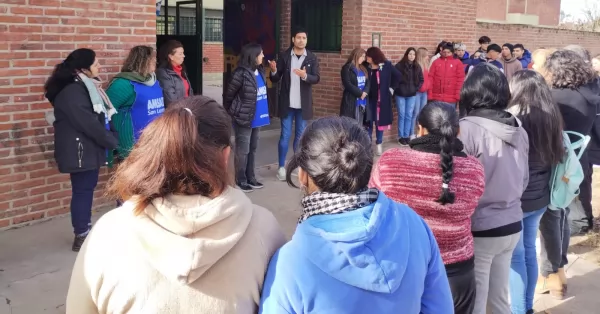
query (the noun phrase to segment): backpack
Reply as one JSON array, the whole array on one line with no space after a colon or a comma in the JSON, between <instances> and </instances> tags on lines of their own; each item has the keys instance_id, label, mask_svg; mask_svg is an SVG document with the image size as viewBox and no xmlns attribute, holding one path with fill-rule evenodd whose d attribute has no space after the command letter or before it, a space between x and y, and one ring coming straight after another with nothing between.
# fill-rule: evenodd
<instances>
[{"instance_id":1,"label":"backpack","mask_svg":"<svg viewBox=\"0 0 600 314\"><path fill-rule=\"evenodd\" d=\"M579 133L570 131L563 131L563 141L565 148L565 155L562 162L557 165L553 170L551 175L550 184L551 199L548 208L552 210L566 209L579 194L579 187L584 178L584 174L583 169L579 160L583 154L590 140L590 136L585 136ZM581 139L573 143L570 140L569 135L577 136ZM574 152L578 149L578 153Z\"/></svg>"}]
</instances>

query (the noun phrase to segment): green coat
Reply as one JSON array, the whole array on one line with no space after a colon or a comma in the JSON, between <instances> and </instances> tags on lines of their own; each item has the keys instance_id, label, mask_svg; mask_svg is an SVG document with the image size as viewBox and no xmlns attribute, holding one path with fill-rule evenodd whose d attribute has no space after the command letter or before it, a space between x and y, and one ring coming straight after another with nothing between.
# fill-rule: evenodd
<instances>
[{"instance_id":1,"label":"green coat","mask_svg":"<svg viewBox=\"0 0 600 314\"><path fill-rule=\"evenodd\" d=\"M133 147L135 143L133 127L131 116L128 112L136 98L135 90L130 81L138 82L144 84L153 84L156 80L154 75L147 76L145 77L139 74L130 72L121 72L112 79L106 92L113 105L117 112L112 118L113 125L119 136L119 145L117 149L118 155L118 159L122 159L126 158ZM115 157L111 152L108 159L109 165L111 168Z\"/></svg>"}]
</instances>

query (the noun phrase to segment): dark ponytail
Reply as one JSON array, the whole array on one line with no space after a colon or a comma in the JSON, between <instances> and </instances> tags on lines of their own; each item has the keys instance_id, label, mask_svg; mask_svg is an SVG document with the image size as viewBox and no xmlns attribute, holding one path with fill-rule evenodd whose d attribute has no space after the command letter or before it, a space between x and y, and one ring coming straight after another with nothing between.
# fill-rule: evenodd
<instances>
[{"instance_id":1,"label":"dark ponytail","mask_svg":"<svg viewBox=\"0 0 600 314\"><path fill-rule=\"evenodd\" d=\"M419 125L427 130L429 134L440 136L440 156L441 158L440 165L442 169L442 192L437 201L443 205L455 203L455 193L450 191L449 186L451 180L453 176L453 157L455 141L458 134L459 127L458 116L454 107L444 103L438 102L433 102L426 105L422 110L418 117L418 121Z\"/></svg>"},{"instance_id":2,"label":"dark ponytail","mask_svg":"<svg viewBox=\"0 0 600 314\"><path fill-rule=\"evenodd\" d=\"M44 87L45 91L45 97L52 103L56 97L64 87L73 82L75 76L82 70L89 70L94 63L96 58L96 54L93 50L86 48L81 48L71 52L67 58L63 62L56 65L50 77L46 82Z\"/></svg>"}]
</instances>

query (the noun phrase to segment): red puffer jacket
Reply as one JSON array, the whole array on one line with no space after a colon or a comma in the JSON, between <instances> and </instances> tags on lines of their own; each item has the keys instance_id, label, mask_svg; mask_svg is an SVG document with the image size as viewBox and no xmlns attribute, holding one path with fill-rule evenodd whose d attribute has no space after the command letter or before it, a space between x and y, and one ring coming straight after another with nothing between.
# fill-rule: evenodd
<instances>
[{"instance_id":1,"label":"red puffer jacket","mask_svg":"<svg viewBox=\"0 0 600 314\"><path fill-rule=\"evenodd\" d=\"M429 76L432 86L428 92L428 100L435 100L450 103L457 103L460 97L460 93L465 77L464 67L461 61L452 57L441 57L434 61L429 71Z\"/></svg>"}]
</instances>

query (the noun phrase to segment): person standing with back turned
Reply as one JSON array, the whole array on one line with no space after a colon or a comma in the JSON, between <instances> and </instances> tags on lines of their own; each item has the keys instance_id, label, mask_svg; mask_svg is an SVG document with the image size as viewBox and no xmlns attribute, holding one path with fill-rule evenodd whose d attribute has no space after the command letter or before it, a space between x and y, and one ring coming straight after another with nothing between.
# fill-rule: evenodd
<instances>
[{"instance_id":1,"label":"person standing with back turned","mask_svg":"<svg viewBox=\"0 0 600 314\"><path fill-rule=\"evenodd\" d=\"M279 91L279 116L281 120L281 134L278 148L279 166L277 178L282 181L286 180L285 164L288 147L291 134L292 124L295 124L295 131L293 147L295 152L300 138L306 126L308 120L313 119L313 112L312 85L319 83L320 79L319 64L316 55L306 49L307 41L307 31L300 29L296 29L292 34L292 47L280 53L278 59L279 63L271 59L269 63L271 70L271 81L275 83L280 82Z\"/></svg>"}]
</instances>

